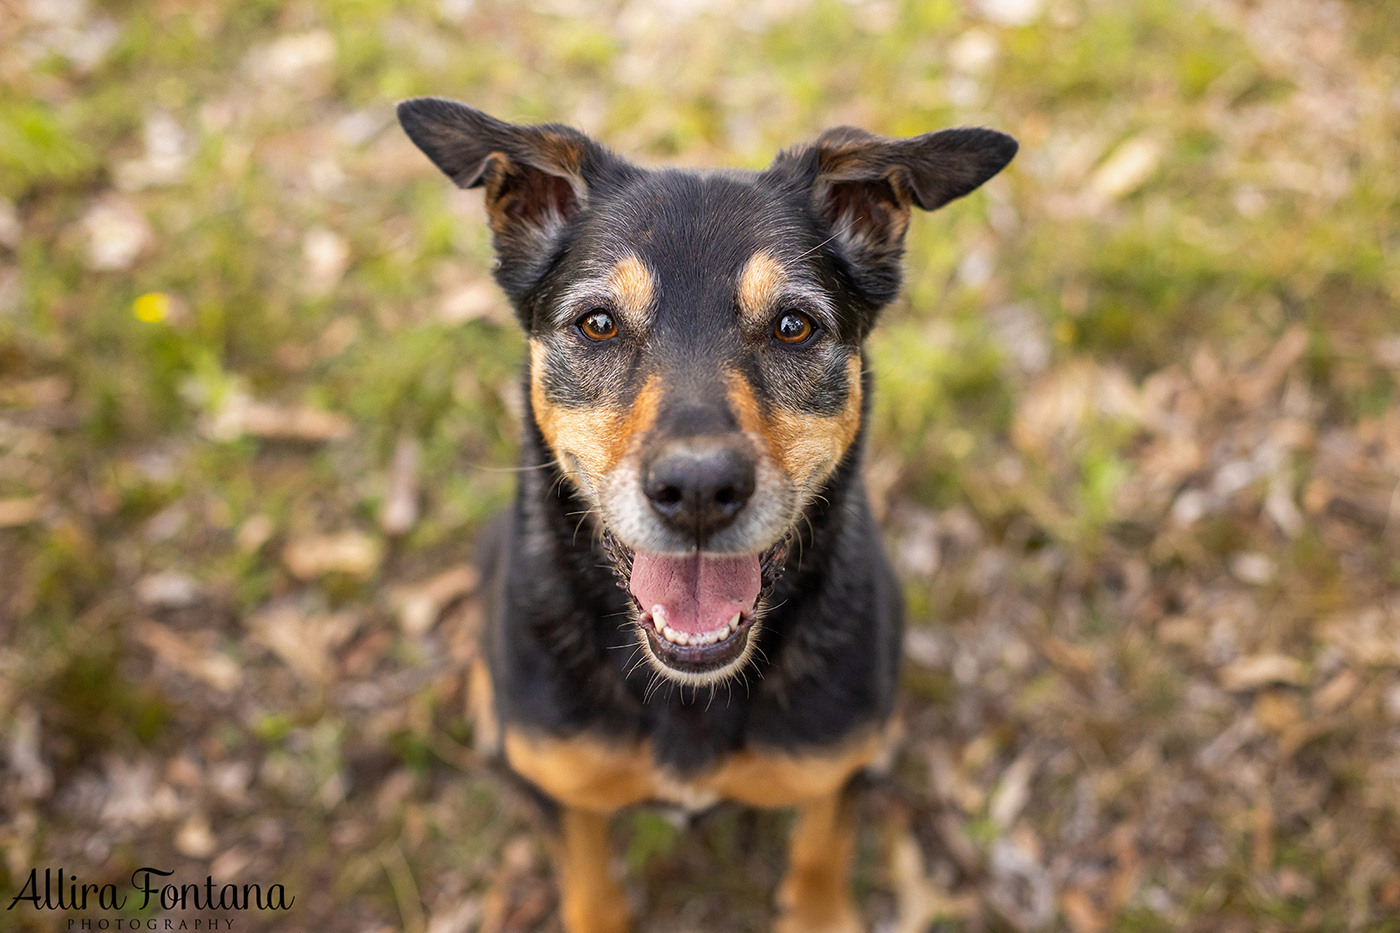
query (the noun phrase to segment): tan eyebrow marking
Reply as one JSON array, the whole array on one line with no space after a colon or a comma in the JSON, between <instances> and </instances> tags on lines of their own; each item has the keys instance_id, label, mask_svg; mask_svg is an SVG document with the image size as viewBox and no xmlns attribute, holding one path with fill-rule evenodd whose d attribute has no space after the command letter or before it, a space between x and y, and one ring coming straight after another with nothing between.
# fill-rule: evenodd
<instances>
[{"instance_id":1,"label":"tan eyebrow marking","mask_svg":"<svg viewBox=\"0 0 1400 933\"><path fill-rule=\"evenodd\" d=\"M754 253L747 263L739 278L738 301L742 316L749 322L764 323L761 319L766 318L783 287L787 284L788 277L785 271L771 255L761 250Z\"/></svg>"},{"instance_id":2,"label":"tan eyebrow marking","mask_svg":"<svg viewBox=\"0 0 1400 933\"><path fill-rule=\"evenodd\" d=\"M655 284L651 273L643 262L635 255L627 255L616 263L608 275L606 287L626 320L644 325L650 314L655 294Z\"/></svg>"}]
</instances>

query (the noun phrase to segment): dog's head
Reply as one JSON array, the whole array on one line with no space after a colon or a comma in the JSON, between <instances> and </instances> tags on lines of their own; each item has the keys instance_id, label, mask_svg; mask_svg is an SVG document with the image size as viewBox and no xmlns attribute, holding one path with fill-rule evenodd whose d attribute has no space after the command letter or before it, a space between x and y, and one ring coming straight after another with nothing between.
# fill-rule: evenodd
<instances>
[{"instance_id":1,"label":"dog's head","mask_svg":"<svg viewBox=\"0 0 1400 933\"><path fill-rule=\"evenodd\" d=\"M498 260L496 275L529 335L530 408L535 424L562 471L590 507L637 605L638 633L650 662L663 674L684 683L713 683L738 671L747 661L759 615L791 533L858 439L862 417L862 344L880 309L898 292L904 235L914 206L929 211L972 191L1005 167L1018 149L1013 138L987 129L955 129L895 140L847 127L827 131L814 144L785 151L763 172L698 173L638 168L570 127L510 125L456 102L426 97L399 104L399 119L410 137L459 187L483 187Z\"/></svg>"}]
</instances>

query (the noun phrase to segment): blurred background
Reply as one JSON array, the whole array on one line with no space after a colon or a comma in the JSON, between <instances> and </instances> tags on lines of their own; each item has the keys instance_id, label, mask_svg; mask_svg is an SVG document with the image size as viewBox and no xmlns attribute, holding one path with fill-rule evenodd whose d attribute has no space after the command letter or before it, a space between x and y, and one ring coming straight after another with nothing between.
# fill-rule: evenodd
<instances>
[{"instance_id":1,"label":"blurred background","mask_svg":"<svg viewBox=\"0 0 1400 933\"><path fill-rule=\"evenodd\" d=\"M877 387L866 472L908 598L907 743L864 805L857 880L863 910L880 932L1400 930L1400 7L1388 0L813 0L310 2L0 0L0 891L13 898L35 866L125 886L134 868L154 864L190 881L283 883L297 903L287 915L236 913L237 929L447 933L557 930L543 844L468 750L461 675L475 648L474 534L512 494L523 341L493 284L480 193L455 191L404 138L391 117L397 98L428 93L456 96L509 120L572 122L643 164L764 167L778 149L845 122L893 135L982 123L1018 136L1022 154L983 191L912 223L906 289L870 342ZM719 809L688 830L652 811L620 819L617 850L647 931L762 931L782 864L786 816ZM60 916L18 905L0 927L54 931Z\"/></svg>"}]
</instances>

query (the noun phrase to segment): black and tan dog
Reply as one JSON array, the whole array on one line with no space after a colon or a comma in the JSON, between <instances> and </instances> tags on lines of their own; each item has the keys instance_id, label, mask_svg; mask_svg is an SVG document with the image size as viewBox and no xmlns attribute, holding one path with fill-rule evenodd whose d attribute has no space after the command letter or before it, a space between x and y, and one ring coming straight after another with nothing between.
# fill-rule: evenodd
<instances>
[{"instance_id":1,"label":"black and tan dog","mask_svg":"<svg viewBox=\"0 0 1400 933\"><path fill-rule=\"evenodd\" d=\"M529 338L522 481L509 519L483 542L489 591L482 657L471 684L480 737L542 800L552 828L567 933L612 933L630 928L624 895L609 871L608 817L623 807L655 801L702 809L722 800L799 810L776 929L804 933L861 929L846 881L853 845L848 787L883 745L896 689L902 626L900 596L871 519L859 472L859 451L871 387L862 345L881 308L896 296L910 208L934 209L975 189L1009 163L1018 145L1006 134L961 128L897 140L843 127L778 156L766 171L699 173L639 168L569 127L510 125L456 102L426 97L401 103L398 117L411 139L460 187L483 187L498 260L496 274Z\"/></svg>"}]
</instances>

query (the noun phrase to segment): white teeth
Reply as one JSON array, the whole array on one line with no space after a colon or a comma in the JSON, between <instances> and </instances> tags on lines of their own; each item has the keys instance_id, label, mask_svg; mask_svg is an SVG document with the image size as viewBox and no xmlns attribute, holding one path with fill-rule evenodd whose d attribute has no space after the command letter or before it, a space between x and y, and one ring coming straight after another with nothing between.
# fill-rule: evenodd
<instances>
[{"instance_id":1,"label":"white teeth","mask_svg":"<svg viewBox=\"0 0 1400 933\"><path fill-rule=\"evenodd\" d=\"M654 627L658 634L671 643L683 646L707 646L724 640L737 630L742 618L741 613L736 613L724 628L701 633L688 633L677 630L668 624L664 608L659 605L652 607L651 615Z\"/></svg>"}]
</instances>

